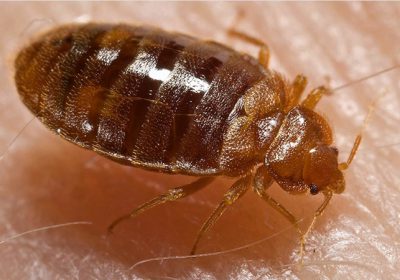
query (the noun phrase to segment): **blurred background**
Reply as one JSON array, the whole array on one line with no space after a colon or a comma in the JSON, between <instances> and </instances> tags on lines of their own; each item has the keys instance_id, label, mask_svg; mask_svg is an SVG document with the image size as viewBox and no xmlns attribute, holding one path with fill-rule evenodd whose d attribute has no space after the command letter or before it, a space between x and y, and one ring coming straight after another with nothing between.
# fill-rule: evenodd
<instances>
[{"instance_id":1,"label":"blurred background","mask_svg":"<svg viewBox=\"0 0 400 280\"><path fill-rule=\"evenodd\" d=\"M256 56L258 49L227 36L226 29L235 23L236 14L243 11L244 19L236 25L239 30L266 41L271 49L271 68L283 73L290 81L300 72L309 78L308 90L323 84L333 88L400 64L400 3L346 3L162 2L41 2L2 3L0 5L0 155L0 279L7 279L312 279L396 279L399 269L400 215L399 136L400 106L400 69L393 70L347 87L322 100L317 110L329 120L335 132L335 139L342 159L346 158L367 113L369 104L380 95L384 94L368 124L360 150L350 170L346 173L347 187L345 193L335 197L309 237L303 268L298 266L298 238L294 229L280 216L250 192L225 214L199 245L199 253L222 252L214 255L147 262L130 269L137 262L152 258L187 255L198 230L233 181L223 178L218 179L208 188L184 200L152 210L133 220L120 225L112 236L106 237L106 228L115 218L129 211L139 204L170 188L192 181L190 177L165 175L119 165L64 141L43 127L20 102L13 82L13 60L18 50L36 34L63 23L97 21L153 25L205 39L212 39ZM321 201L321 197L301 197L287 195L274 184L270 193L305 221L304 227ZM70 222L89 222L35 232L10 240L6 239L22 232ZM258 240L265 240L244 248L238 248Z\"/></svg>"}]
</instances>

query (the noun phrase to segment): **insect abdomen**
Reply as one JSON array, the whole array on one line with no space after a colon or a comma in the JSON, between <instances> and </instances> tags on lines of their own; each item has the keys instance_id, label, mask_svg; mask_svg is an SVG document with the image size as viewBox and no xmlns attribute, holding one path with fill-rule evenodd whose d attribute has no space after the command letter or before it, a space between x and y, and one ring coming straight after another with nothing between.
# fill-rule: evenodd
<instances>
[{"instance_id":1,"label":"insect abdomen","mask_svg":"<svg viewBox=\"0 0 400 280\"><path fill-rule=\"evenodd\" d=\"M227 127L228 118L243 93L263 77L261 67L252 59L216 43L200 41L188 36L146 27L135 27L124 25L87 24L62 27L46 34L20 53L16 61L16 81L19 92L28 108L46 125L72 142L100 153L120 162L165 171L193 174L220 173L218 162L224 133Z\"/></svg>"}]
</instances>

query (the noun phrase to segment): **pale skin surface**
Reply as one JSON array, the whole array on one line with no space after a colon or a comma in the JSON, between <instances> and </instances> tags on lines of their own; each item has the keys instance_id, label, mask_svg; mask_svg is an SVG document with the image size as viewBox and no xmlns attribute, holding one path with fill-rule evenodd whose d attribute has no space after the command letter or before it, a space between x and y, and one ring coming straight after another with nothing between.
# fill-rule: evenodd
<instances>
[{"instance_id":1,"label":"pale skin surface","mask_svg":"<svg viewBox=\"0 0 400 280\"><path fill-rule=\"evenodd\" d=\"M167 256L187 255L202 223L220 201L231 181L221 178L199 193L169 205L163 205L117 227L113 236L105 238L106 228L114 219L168 189L195 180L189 177L163 175L119 165L71 144L52 134L35 119L22 132L0 162L0 240L28 230L69 222L88 221L92 225L75 225L33 233L0 244L0 279L127 279L138 278L219 279L228 278L255 279L306 279L325 278L357 279L376 278L395 279L400 269L399 255L400 229L400 175L400 137L398 133L400 98L399 69L341 90L321 101L316 110L327 116L333 128L341 159L345 160L368 109L368 104L384 91L386 95L380 100L365 132L363 142L353 164L346 173L347 188L343 194L335 195L323 216L318 221L307 242L303 268L298 268L298 237L287 221L250 191L231 208L199 244L199 253L232 249L269 236L269 240L235 252L193 259L183 259L146 263L128 271L130 266L144 259ZM84 19L151 24L228 44L238 49L257 55L257 48L226 36L225 30L231 25L239 8L246 13L237 28L267 42L271 50L271 68L284 73L291 80L300 72L308 77L310 86L306 90L326 83L326 76L331 77L331 86L335 87L400 63L400 35L399 30L400 4L388 3L345 4L302 3L216 3L96 3L1 3L0 8L1 41L0 152L7 150L7 146L33 117L19 100L12 79L12 57L21 45L34 33L60 23ZM314 210L322 200L321 196L290 196L274 185L269 192L298 217L307 217L308 223ZM34 19L48 19L37 23L24 31Z\"/></svg>"}]
</instances>

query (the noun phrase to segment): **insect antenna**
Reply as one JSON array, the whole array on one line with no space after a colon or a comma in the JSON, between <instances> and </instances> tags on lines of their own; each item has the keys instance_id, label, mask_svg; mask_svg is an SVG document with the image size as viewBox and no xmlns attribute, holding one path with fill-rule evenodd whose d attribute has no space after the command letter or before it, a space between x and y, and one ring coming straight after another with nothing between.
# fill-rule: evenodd
<instances>
[{"instance_id":1,"label":"insect antenna","mask_svg":"<svg viewBox=\"0 0 400 280\"><path fill-rule=\"evenodd\" d=\"M356 137L354 143L347 160L344 162L339 164L339 169L342 170L347 170L355 156L361 143L362 138L362 134L363 134L365 129L372 114L375 109L378 102L385 94L386 93L382 93L370 103L369 108L367 115L364 120L363 124L358 135Z\"/></svg>"}]
</instances>

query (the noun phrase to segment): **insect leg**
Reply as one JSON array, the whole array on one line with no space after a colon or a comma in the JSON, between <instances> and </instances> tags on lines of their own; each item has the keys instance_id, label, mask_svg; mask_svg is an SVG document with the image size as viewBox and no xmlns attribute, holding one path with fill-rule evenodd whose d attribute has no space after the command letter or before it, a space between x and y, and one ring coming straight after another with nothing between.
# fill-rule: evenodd
<instances>
[{"instance_id":1,"label":"insect leg","mask_svg":"<svg viewBox=\"0 0 400 280\"><path fill-rule=\"evenodd\" d=\"M308 95L301 105L309 109L313 110L322 97L324 95L329 94L329 90L325 87L324 86L320 86L320 87L313 89Z\"/></svg>"},{"instance_id":2,"label":"insect leg","mask_svg":"<svg viewBox=\"0 0 400 280\"><path fill-rule=\"evenodd\" d=\"M337 91L344 88L359 82L365 81L365 80L370 78L393 70L400 67L398 66L400 65L395 65L395 66L388 68L368 76L362 78L334 88L335 89L330 89L329 85L328 88L323 86L317 88L311 91L309 95L307 97L302 103L302 105L310 109L313 109L317 104L323 95L328 95L335 91ZM372 107L373 107L377 100L376 99L372 105ZM327 83L329 84L330 83L330 79L328 79Z\"/></svg>"},{"instance_id":3,"label":"insect leg","mask_svg":"<svg viewBox=\"0 0 400 280\"><path fill-rule=\"evenodd\" d=\"M291 224L295 227L301 237L303 235L298 225L298 222L294 215L289 212L285 207L269 195L266 191L273 183L273 179L269 176L265 167L263 165L257 169L256 174L254 178L253 187L254 192L265 201L274 209L287 219Z\"/></svg>"},{"instance_id":4,"label":"insect leg","mask_svg":"<svg viewBox=\"0 0 400 280\"><path fill-rule=\"evenodd\" d=\"M198 244L202 236L214 225L224 212L227 208L227 207L231 205L244 194L247 190L250 184L251 179L251 175L246 175L248 176L242 178L235 182L225 194L223 200L213 212L206 221L203 225L198 233L191 251L190 253L191 255L195 254Z\"/></svg>"},{"instance_id":5,"label":"insect leg","mask_svg":"<svg viewBox=\"0 0 400 280\"><path fill-rule=\"evenodd\" d=\"M313 227L318 217L322 215L325 209L328 205L333 195L333 193L331 192L326 192L322 194L324 194L325 198L323 202L319 207L314 214L313 220L301 238L301 244L300 251L301 263L303 258L305 245L306 239L309 233Z\"/></svg>"},{"instance_id":6,"label":"insect leg","mask_svg":"<svg viewBox=\"0 0 400 280\"><path fill-rule=\"evenodd\" d=\"M228 35L232 37L235 37L244 41L250 44L260 47L259 53L258 56L259 63L266 69L268 69L270 56L270 52L267 44L260 40L242 32L232 28L228 30Z\"/></svg>"},{"instance_id":7,"label":"insect leg","mask_svg":"<svg viewBox=\"0 0 400 280\"><path fill-rule=\"evenodd\" d=\"M292 108L298 104L301 97L307 84L307 78L299 73L294 80L291 85L291 90L289 94L287 105L288 110Z\"/></svg>"},{"instance_id":8,"label":"insect leg","mask_svg":"<svg viewBox=\"0 0 400 280\"><path fill-rule=\"evenodd\" d=\"M113 222L108 228L108 232L112 233L114 228L121 222L128 219L133 218L147 210L164 203L177 200L187 196L194 193L199 190L203 188L213 181L215 179L212 177L203 177L189 184L171 189L166 193L156 197L146 202L135 209L130 213L126 215L120 217Z\"/></svg>"},{"instance_id":9,"label":"insect leg","mask_svg":"<svg viewBox=\"0 0 400 280\"><path fill-rule=\"evenodd\" d=\"M269 48L267 44L261 40L253 37L240 31L239 31L235 28L245 15L243 11L238 11L238 12L235 18L234 23L228 30L228 32L227 30L228 36L235 37L243 41L256 46L260 47L258 58L260 64L266 69L268 69L270 54Z\"/></svg>"}]
</instances>

